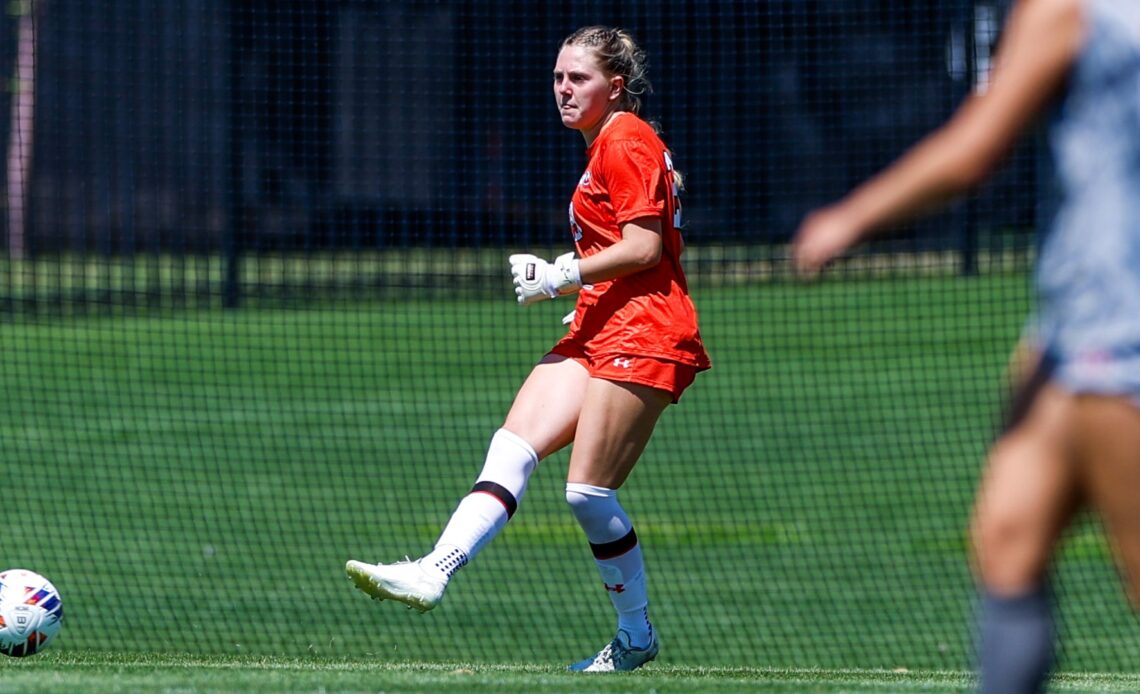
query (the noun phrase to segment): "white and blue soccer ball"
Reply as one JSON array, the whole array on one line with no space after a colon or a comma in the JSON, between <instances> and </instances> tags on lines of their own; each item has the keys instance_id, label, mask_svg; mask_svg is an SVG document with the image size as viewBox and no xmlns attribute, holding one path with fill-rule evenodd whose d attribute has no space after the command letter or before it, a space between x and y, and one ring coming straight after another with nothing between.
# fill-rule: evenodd
<instances>
[{"instance_id":1,"label":"white and blue soccer ball","mask_svg":"<svg viewBox=\"0 0 1140 694\"><path fill-rule=\"evenodd\" d=\"M53 584L44 577L32 571L23 569L0 570L0 654L15 657L29 656L42 651L56 638L62 626L63 608L61 596Z\"/></svg>"}]
</instances>

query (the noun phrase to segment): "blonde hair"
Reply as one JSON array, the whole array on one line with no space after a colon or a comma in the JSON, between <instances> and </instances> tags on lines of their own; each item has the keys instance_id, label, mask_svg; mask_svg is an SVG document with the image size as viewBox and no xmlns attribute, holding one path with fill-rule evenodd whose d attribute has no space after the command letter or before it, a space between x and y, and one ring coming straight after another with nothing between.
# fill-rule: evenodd
<instances>
[{"instance_id":1,"label":"blonde hair","mask_svg":"<svg viewBox=\"0 0 1140 694\"><path fill-rule=\"evenodd\" d=\"M600 68L608 74L623 77L623 89L619 109L640 115L642 104L642 96L652 92L652 86L647 77L647 54L636 42L629 33L622 29L598 25L580 28L564 39L562 46L578 46L592 49L597 59Z\"/></svg>"},{"instance_id":2,"label":"blonde hair","mask_svg":"<svg viewBox=\"0 0 1140 694\"><path fill-rule=\"evenodd\" d=\"M628 111L640 116L643 95L652 93L652 86L647 76L648 72L647 54L626 30L596 24L578 29L563 40L562 46L577 46L592 49L600 68L609 75L621 76L623 80L622 97L617 106L618 110ZM680 171L673 170L673 178L678 190L684 190L684 177ZM660 132L659 123L648 121L655 131Z\"/></svg>"}]
</instances>

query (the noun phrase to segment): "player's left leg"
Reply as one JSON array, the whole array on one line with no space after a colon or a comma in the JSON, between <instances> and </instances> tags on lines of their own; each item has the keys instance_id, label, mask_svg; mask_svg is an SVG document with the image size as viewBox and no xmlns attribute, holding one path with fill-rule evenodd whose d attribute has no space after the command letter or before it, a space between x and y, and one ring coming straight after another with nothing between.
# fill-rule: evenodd
<instances>
[{"instance_id":1,"label":"player's left leg","mask_svg":"<svg viewBox=\"0 0 1140 694\"><path fill-rule=\"evenodd\" d=\"M1134 606L1140 608L1140 491L1140 408L1134 400L1124 397L1083 396L1077 400L1075 422L1076 436L1075 449L1081 463L1091 501L1100 511L1125 581L1125 586Z\"/></svg>"},{"instance_id":2,"label":"player's left leg","mask_svg":"<svg viewBox=\"0 0 1140 694\"><path fill-rule=\"evenodd\" d=\"M1079 478L1070 448L1074 396L1047 385L1034 395L1023 418L996 442L991 451L977 497L972 529L975 564L983 590L979 620L979 648L980 690L985 693L1037 692L1044 686L1052 663L1053 641L1052 607L1046 577L1055 543L1081 501Z\"/></svg>"},{"instance_id":3,"label":"player's left leg","mask_svg":"<svg viewBox=\"0 0 1140 694\"><path fill-rule=\"evenodd\" d=\"M351 560L346 565L346 573L363 592L379 600L389 599L404 603L420 611L427 611L438 605L451 578L503 529L522 501L529 479L540 459L566 445L572 438L589 379L587 369L574 359L550 353L535 367L520 389L503 426L493 435L485 456L483 468L470 492L462 499L441 533L432 551L417 560L386 564L375 564Z\"/></svg>"},{"instance_id":4,"label":"player's left leg","mask_svg":"<svg viewBox=\"0 0 1140 694\"><path fill-rule=\"evenodd\" d=\"M657 421L673 397L668 391L637 384L623 383L594 378L590 381L578 425L567 478L566 499L585 533L612 604L618 615L617 636L597 654L570 666L576 671L623 671L635 669L657 656L658 640L648 617L648 599L643 556L633 525L617 498L617 491L629 475L648 442Z\"/></svg>"}]
</instances>

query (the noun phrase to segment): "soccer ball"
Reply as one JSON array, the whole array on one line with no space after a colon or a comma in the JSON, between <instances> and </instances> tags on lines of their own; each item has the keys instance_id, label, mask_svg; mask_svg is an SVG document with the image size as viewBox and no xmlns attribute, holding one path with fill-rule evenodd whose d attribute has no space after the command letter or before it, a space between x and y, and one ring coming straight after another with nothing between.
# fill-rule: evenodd
<instances>
[{"instance_id":1,"label":"soccer ball","mask_svg":"<svg viewBox=\"0 0 1140 694\"><path fill-rule=\"evenodd\" d=\"M0 653L14 657L22 657L35 654L45 649L60 631L63 613L61 596L52 583L37 573L22 569L11 569L0 572Z\"/></svg>"}]
</instances>

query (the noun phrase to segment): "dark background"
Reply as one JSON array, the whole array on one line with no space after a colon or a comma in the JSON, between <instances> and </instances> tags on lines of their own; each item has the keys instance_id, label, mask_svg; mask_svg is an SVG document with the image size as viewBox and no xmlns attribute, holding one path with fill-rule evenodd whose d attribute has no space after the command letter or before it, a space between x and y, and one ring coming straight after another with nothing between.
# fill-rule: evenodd
<instances>
[{"instance_id":1,"label":"dark background","mask_svg":"<svg viewBox=\"0 0 1140 694\"><path fill-rule=\"evenodd\" d=\"M684 197L689 244L785 242L807 209L832 199L889 161L944 119L966 94L991 43L1006 2L833 0L772 0L765 2L522 2L397 2L285 0L39 0L36 7L38 65L28 251L34 254L63 250L117 254L412 246L565 245L565 203L583 164L581 137L559 125L548 78L561 38L584 23L613 23L630 29L649 52L655 93L647 99L647 116L659 121L688 184ZM970 252L986 239L1021 238L1035 221L1037 164L1032 141L978 198L926 223L925 244ZM4 76L13 73L15 15L3 16L0 62ZM9 142L10 88L0 98L0 135Z\"/></svg>"}]
</instances>

